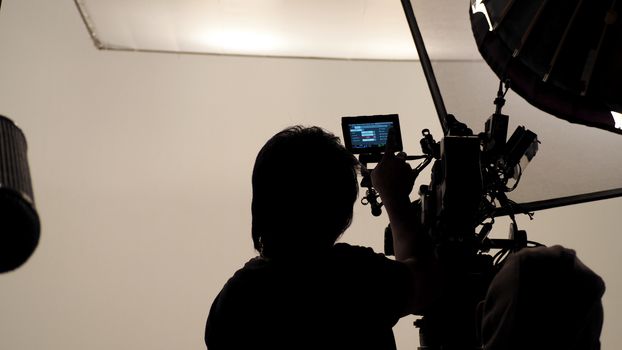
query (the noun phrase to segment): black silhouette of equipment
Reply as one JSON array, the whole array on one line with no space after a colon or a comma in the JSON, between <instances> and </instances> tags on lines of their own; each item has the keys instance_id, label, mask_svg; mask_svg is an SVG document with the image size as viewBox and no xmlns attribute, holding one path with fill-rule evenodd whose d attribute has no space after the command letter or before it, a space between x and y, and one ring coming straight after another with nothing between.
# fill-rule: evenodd
<instances>
[{"instance_id":1,"label":"black silhouette of equipment","mask_svg":"<svg viewBox=\"0 0 622 350\"><path fill-rule=\"evenodd\" d=\"M40 222L35 206L32 186L27 156L27 144L23 132L8 118L0 115L0 273L11 271L23 265L31 256L38 245L40 233Z\"/></svg>"}]
</instances>

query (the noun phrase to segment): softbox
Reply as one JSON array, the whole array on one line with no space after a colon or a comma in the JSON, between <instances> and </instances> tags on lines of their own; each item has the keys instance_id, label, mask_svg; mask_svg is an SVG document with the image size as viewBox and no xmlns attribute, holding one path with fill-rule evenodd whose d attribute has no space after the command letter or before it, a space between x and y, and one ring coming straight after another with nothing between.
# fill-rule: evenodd
<instances>
[{"instance_id":1,"label":"softbox","mask_svg":"<svg viewBox=\"0 0 622 350\"><path fill-rule=\"evenodd\" d=\"M500 79L509 79L512 90L540 110L571 122L595 127L622 134L622 89L618 87L622 79L622 29L620 23L620 3L615 0L539 0L527 1L505 0L471 0L470 16L473 33L479 50L484 59Z\"/></svg>"},{"instance_id":2,"label":"softbox","mask_svg":"<svg viewBox=\"0 0 622 350\"><path fill-rule=\"evenodd\" d=\"M27 261L38 245L40 233L40 223L35 207L31 180L27 158L27 146L25 137L21 130L9 119L0 115L0 273L14 270Z\"/></svg>"}]
</instances>

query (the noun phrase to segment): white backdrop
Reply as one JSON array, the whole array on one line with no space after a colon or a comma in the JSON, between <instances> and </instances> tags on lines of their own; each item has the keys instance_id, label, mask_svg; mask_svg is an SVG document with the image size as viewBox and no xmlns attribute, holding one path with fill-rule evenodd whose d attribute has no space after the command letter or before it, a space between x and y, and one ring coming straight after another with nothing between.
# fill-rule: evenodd
<instances>
[{"instance_id":1,"label":"white backdrop","mask_svg":"<svg viewBox=\"0 0 622 350\"><path fill-rule=\"evenodd\" d=\"M202 349L204 324L211 301L229 276L254 254L250 238L250 173L257 150L273 133L291 124L321 125L339 135L341 115L400 113L407 152L417 153L420 130L427 127L440 136L434 111L418 62L365 62L242 58L98 51L94 48L72 1L4 0L0 16L0 112L18 123L26 133L36 202L42 220L42 239L33 257L18 270L0 276L0 348L16 350L37 349ZM617 199L539 212L534 221L519 218L532 239L548 244L559 243L577 249L580 257L606 280L604 349L614 349L621 345L622 299L620 244L617 221L622 200ZM373 218L366 207L357 205L353 227L343 236L345 241L381 249L386 217ZM415 349L418 343L411 316L398 323L396 334L399 349ZM449 62L443 64L482 70L482 89L493 80L483 63ZM497 225L498 234L504 236L508 226Z\"/></svg>"}]
</instances>

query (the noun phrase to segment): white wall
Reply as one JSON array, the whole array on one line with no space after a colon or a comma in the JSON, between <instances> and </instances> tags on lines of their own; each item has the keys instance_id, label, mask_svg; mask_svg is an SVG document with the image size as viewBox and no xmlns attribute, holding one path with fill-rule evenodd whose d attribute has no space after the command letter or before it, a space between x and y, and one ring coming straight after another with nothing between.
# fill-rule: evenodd
<instances>
[{"instance_id":1,"label":"white wall","mask_svg":"<svg viewBox=\"0 0 622 350\"><path fill-rule=\"evenodd\" d=\"M0 349L201 349L204 323L212 299L232 272L253 255L250 234L250 174L254 156L268 136L290 124L318 124L340 135L339 118L345 115L400 113L407 151L418 152L419 129L427 127L440 136L430 97L418 63L361 62L217 57L96 51L72 1L4 0L0 16L0 112L17 122L26 133L37 207L42 218L41 244L31 259L18 270L0 276ZM605 298L606 324L603 338L605 350L622 343L618 325L622 317L619 245L616 220L622 201L618 199L540 212L532 223L522 219L532 238L547 243L561 243L577 249L581 258L605 278L609 288ZM373 218L366 207L356 207L355 222L343 240L381 249L386 217ZM399 349L414 349L418 341L410 317L402 321L396 328Z\"/></svg>"}]
</instances>

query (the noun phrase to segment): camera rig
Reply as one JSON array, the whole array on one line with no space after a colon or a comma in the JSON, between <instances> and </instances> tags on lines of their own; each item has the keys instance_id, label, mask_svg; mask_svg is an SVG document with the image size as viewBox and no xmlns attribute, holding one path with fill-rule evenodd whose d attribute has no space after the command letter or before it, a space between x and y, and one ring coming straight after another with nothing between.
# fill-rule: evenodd
<instances>
[{"instance_id":1,"label":"camera rig","mask_svg":"<svg viewBox=\"0 0 622 350\"><path fill-rule=\"evenodd\" d=\"M509 82L500 83L495 103L498 107L485 123L485 131L477 135L451 115L447 117L449 133L439 142L435 142L430 132L424 129L421 143L423 151L433 162L430 185L422 185L420 189L421 226L433 244L437 258L446 274L445 286L438 303L430 308L416 324L420 329L421 349L479 349L475 312L478 302L483 300L489 284L508 254L520 250L530 243L524 230L519 230L514 215L519 212L531 215L507 197L507 193L513 191L518 185L524 169L537 153L538 145L537 135L521 126L517 127L511 137L506 141L509 116L500 113ZM508 239L493 239L488 237L497 216L502 213L509 215L511 221ZM493 249L499 250L494 256L487 254Z\"/></svg>"},{"instance_id":2,"label":"camera rig","mask_svg":"<svg viewBox=\"0 0 622 350\"><path fill-rule=\"evenodd\" d=\"M423 155L407 156L407 160L423 160L413 170L417 176L428 165L433 164L429 184L420 186L418 199L413 202L413 214L420 218L420 232L431 245L445 275L443 293L436 304L431 306L415 324L420 328L420 349L478 349L475 310L477 305L484 297L489 284L508 254L537 243L528 241L526 231L518 229L514 214L519 213L531 215L510 199L507 194L517 188L524 170L537 153L539 142L536 134L521 125L507 138L509 116L501 113L510 81L500 82L495 102L495 111L485 123L485 131L477 134L450 114L446 116L448 131L441 141L436 141L428 129L423 129L420 143ZM382 204L378 200L378 195L372 186L368 164L379 162L382 156L381 148L377 146L363 151L357 151L362 167L361 187L367 188L361 203L369 206L374 217L382 214ZM365 116L361 117L345 117L344 128L345 143L350 149L355 140L348 128L352 129L354 125L366 131L366 124L376 135L373 139L382 142L383 138L373 124L378 120L384 120L387 116ZM508 239L495 239L488 237L497 216L508 215L511 221ZM393 245L390 224L385 230L385 254L393 255ZM496 255L487 254L496 249ZM394 149L401 150L401 143Z\"/></svg>"}]
</instances>

